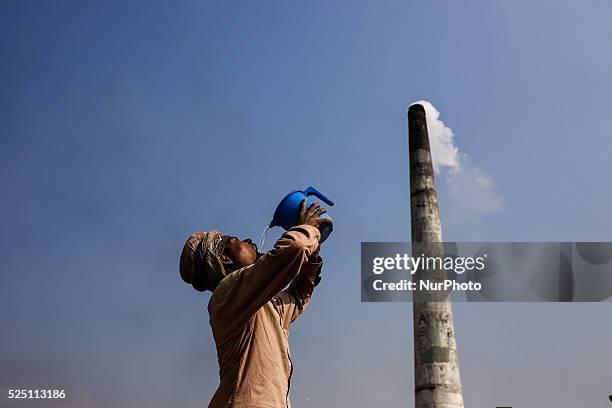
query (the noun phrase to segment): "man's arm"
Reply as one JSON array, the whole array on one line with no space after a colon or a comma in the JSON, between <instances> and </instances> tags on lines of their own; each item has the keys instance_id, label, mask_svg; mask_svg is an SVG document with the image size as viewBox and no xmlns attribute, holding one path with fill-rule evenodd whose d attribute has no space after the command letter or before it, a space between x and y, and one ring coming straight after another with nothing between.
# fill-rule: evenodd
<instances>
[{"instance_id":1,"label":"man's arm","mask_svg":"<svg viewBox=\"0 0 612 408\"><path fill-rule=\"evenodd\" d=\"M215 321L216 325L223 333L227 333L247 323L254 313L295 279L309 256L317 249L320 233L318 229L310 225L300 225L290 229L277 241L274 248L263 256L254 264L241 269L230 274L222 280L214 292L208 307L211 318L211 323Z\"/></svg>"},{"instance_id":2,"label":"man's arm","mask_svg":"<svg viewBox=\"0 0 612 408\"><path fill-rule=\"evenodd\" d=\"M274 299L274 303L281 315L284 329L288 329L292 322L304 312L310 302L313 291L320 281L320 274L322 266L322 260L318 253L314 253L302 267L297 277L294 279L286 290L280 292Z\"/></svg>"}]
</instances>

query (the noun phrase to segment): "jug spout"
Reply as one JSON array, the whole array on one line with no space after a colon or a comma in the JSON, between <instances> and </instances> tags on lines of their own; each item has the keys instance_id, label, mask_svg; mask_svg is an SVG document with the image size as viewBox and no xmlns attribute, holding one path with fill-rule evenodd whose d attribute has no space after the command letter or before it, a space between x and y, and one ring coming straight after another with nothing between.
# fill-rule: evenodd
<instances>
[{"instance_id":1,"label":"jug spout","mask_svg":"<svg viewBox=\"0 0 612 408\"><path fill-rule=\"evenodd\" d=\"M334 206L334 202L320 192L315 188L311 186L304 190L304 193L308 196L313 195L315 196L325 203L330 206Z\"/></svg>"}]
</instances>

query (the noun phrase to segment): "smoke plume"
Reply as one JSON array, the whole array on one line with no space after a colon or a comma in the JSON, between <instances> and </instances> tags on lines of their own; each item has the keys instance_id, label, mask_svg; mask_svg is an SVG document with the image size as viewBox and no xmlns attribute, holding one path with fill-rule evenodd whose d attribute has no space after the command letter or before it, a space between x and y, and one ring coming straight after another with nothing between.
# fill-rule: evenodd
<instances>
[{"instance_id":1,"label":"smoke plume","mask_svg":"<svg viewBox=\"0 0 612 408\"><path fill-rule=\"evenodd\" d=\"M473 164L469 156L458 148L455 143L454 131L440 119L440 113L431 102L424 100L414 102L424 107L426 114L434 171L446 183L451 199L451 214L455 220L461 221L471 216L496 212L504 206L495 192L493 180L485 171Z\"/></svg>"}]
</instances>

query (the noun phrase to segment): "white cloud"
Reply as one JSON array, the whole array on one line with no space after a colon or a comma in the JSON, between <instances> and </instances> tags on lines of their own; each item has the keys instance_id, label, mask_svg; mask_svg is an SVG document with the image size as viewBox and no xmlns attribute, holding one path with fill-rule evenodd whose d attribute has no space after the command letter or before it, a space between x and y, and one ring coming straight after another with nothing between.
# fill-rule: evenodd
<instances>
[{"instance_id":1,"label":"white cloud","mask_svg":"<svg viewBox=\"0 0 612 408\"><path fill-rule=\"evenodd\" d=\"M435 173L441 176L447 185L451 200L451 215L458 220L462 220L470 216L495 212L504 206L494 190L494 184L490 176L483 170L472 163L468 155L464 153L456 146L453 130L445 125L440 118L440 112L428 101L422 100L414 103L421 104L425 108L433 164Z\"/></svg>"}]
</instances>

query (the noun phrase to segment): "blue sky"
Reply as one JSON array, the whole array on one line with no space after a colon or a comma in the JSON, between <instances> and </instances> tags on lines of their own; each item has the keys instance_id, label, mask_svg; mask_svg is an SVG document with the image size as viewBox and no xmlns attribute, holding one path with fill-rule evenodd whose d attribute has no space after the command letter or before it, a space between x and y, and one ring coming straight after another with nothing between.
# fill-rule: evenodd
<instances>
[{"instance_id":1,"label":"blue sky","mask_svg":"<svg viewBox=\"0 0 612 408\"><path fill-rule=\"evenodd\" d=\"M295 372L291 389L295 407L412 405L411 305L407 304L360 304L359 242L410 240L406 108L413 100L430 100L454 134L456 145L489 177L502 209L455 220L456 197L444 183L438 182L445 239L481 241L611 241L609 156L612 152L612 53L612 4L608 1L480 1L453 3L404 1L352 2L67 2L4 1L0 9L0 210L3 219L0 234L0 324L0 387L63 387L71 398L58 406L204 406L217 385L216 355L206 312L208 297L185 286L178 276L178 254L189 232L214 228L239 236L258 238L279 199L288 191L314 185L334 200L335 231L322 251L325 261L324 278L310 308L293 329L291 340ZM612 333L609 304L457 304L454 311L466 403L469 407L515 406L604 407L612 390L610 372Z\"/></svg>"}]
</instances>

